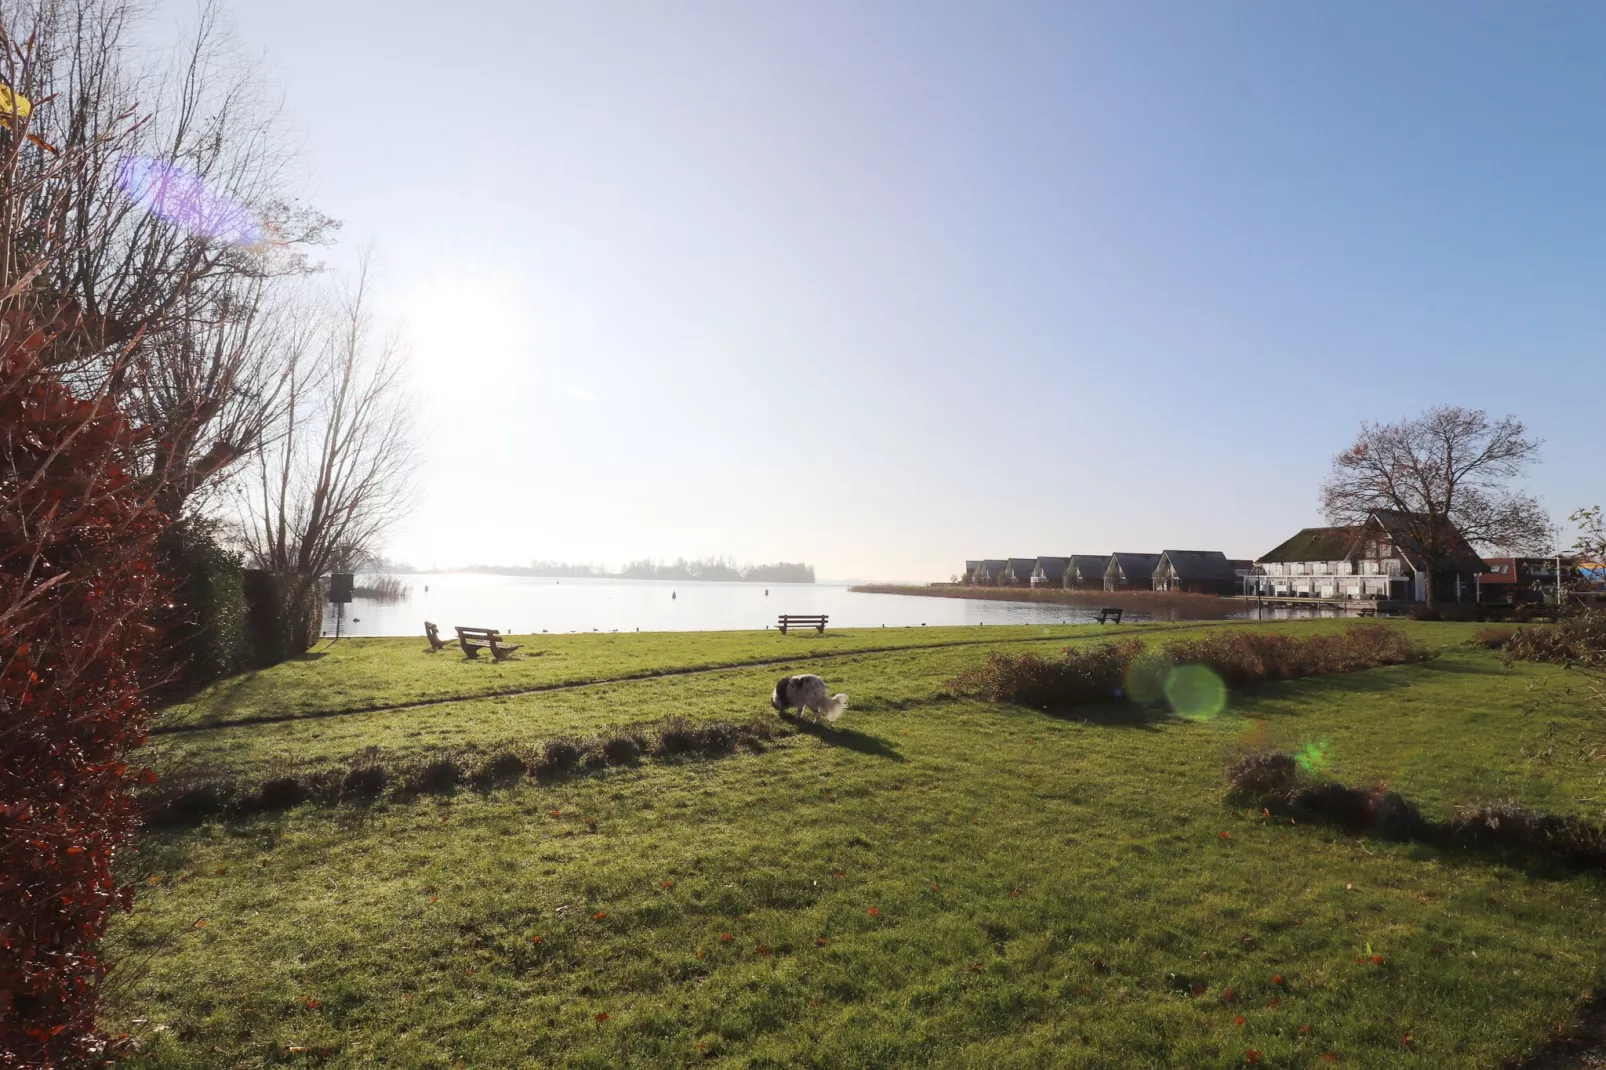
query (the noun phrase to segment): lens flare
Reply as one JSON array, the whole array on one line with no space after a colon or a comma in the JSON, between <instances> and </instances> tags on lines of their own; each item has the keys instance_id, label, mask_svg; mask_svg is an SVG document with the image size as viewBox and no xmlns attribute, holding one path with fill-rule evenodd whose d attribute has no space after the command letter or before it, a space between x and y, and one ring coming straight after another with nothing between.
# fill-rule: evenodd
<instances>
[{"instance_id":1,"label":"lens flare","mask_svg":"<svg viewBox=\"0 0 1606 1070\"><path fill-rule=\"evenodd\" d=\"M183 167L149 157L124 156L119 163L118 182L121 188L148 212L190 233L226 243L249 246L263 243L268 237L266 230L246 206L226 195L211 189L202 177Z\"/></svg>"},{"instance_id":2,"label":"lens flare","mask_svg":"<svg viewBox=\"0 0 1606 1070\"><path fill-rule=\"evenodd\" d=\"M1201 665L1184 665L1174 669L1165 677L1164 694L1172 709L1177 715L1190 720L1204 721L1213 718L1227 707L1227 690L1221 678L1209 668Z\"/></svg>"},{"instance_id":3,"label":"lens flare","mask_svg":"<svg viewBox=\"0 0 1606 1070\"><path fill-rule=\"evenodd\" d=\"M1150 650L1139 655L1132 663L1127 672L1125 692L1133 702L1145 705L1158 704L1166 699L1166 681L1172 669L1171 663L1163 654Z\"/></svg>"},{"instance_id":4,"label":"lens flare","mask_svg":"<svg viewBox=\"0 0 1606 1070\"><path fill-rule=\"evenodd\" d=\"M1329 752L1331 744L1329 740L1325 739L1317 743L1309 743L1296 752L1295 761L1306 773L1316 773L1324 770L1330 762Z\"/></svg>"}]
</instances>

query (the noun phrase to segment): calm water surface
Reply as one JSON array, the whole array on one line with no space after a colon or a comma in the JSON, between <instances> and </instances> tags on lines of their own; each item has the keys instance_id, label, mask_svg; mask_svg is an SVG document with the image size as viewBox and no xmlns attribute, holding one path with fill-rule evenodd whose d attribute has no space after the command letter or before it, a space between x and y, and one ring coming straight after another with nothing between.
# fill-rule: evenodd
<instances>
[{"instance_id":1,"label":"calm water surface","mask_svg":"<svg viewBox=\"0 0 1606 1070\"><path fill-rule=\"evenodd\" d=\"M1076 623L1092 621L1096 607L857 593L840 584L715 583L635 580L547 578L451 573L396 576L410 591L404 600L387 603L359 598L347 607L341 633L360 636L422 635L424 620L433 621L449 634L452 626L491 627L508 633L739 630L774 626L778 614L829 614L831 627L857 628L887 626ZM325 615L326 632L334 634L334 616ZM1150 619L1142 614L1128 613L1127 620Z\"/></svg>"}]
</instances>

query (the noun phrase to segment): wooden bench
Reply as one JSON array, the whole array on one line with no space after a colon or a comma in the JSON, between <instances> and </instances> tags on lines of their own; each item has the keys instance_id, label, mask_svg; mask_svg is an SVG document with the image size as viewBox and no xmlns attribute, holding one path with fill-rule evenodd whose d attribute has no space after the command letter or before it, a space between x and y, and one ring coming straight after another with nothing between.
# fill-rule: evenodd
<instances>
[{"instance_id":1,"label":"wooden bench","mask_svg":"<svg viewBox=\"0 0 1606 1070\"><path fill-rule=\"evenodd\" d=\"M459 643L467 658L475 658L481 649L490 649L494 659L499 662L504 660L522 645L504 642L498 629L478 628L458 626L455 628Z\"/></svg>"},{"instance_id":2,"label":"wooden bench","mask_svg":"<svg viewBox=\"0 0 1606 1070\"><path fill-rule=\"evenodd\" d=\"M1100 611L1096 618L1097 622L1101 624L1112 622L1117 624L1121 623L1123 612L1123 608L1113 607L1103 607Z\"/></svg>"},{"instance_id":3,"label":"wooden bench","mask_svg":"<svg viewBox=\"0 0 1606 1070\"><path fill-rule=\"evenodd\" d=\"M813 627L822 635L828 621L828 615L798 615L780 614L779 619L779 629L782 635L787 634L789 628L796 627Z\"/></svg>"},{"instance_id":4,"label":"wooden bench","mask_svg":"<svg viewBox=\"0 0 1606 1070\"><path fill-rule=\"evenodd\" d=\"M442 639L439 635L438 627L434 622L425 621L426 637L434 651L438 651L443 649L449 644L449 640Z\"/></svg>"}]
</instances>

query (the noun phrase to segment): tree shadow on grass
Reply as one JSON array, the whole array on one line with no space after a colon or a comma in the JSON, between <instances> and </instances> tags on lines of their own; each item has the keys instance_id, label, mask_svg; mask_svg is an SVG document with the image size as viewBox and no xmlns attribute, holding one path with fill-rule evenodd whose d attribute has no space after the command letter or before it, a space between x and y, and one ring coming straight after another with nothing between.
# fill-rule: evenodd
<instances>
[{"instance_id":1,"label":"tree shadow on grass","mask_svg":"<svg viewBox=\"0 0 1606 1070\"><path fill-rule=\"evenodd\" d=\"M875 757L883 758L897 762L903 762L907 760L895 747L881 738L850 729L837 728L793 715L783 713L782 718L795 727L800 733L811 736L824 744Z\"/></svg>"}]
</instances>

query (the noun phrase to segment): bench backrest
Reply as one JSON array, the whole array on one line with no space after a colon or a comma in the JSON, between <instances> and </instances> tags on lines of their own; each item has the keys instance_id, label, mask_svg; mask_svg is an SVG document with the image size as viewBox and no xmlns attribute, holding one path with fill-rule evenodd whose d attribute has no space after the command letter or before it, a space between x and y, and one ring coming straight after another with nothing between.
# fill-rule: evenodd
<instances>
[{"instance_id":1,"label":"bench backrest","mask_svg":"<svg viewBox=\"0 0 1606 1070\"><path fill-rule=\"evenodd\" d=\"M499 629L466 627L458 626L455 629L459 637L487 639L497 639L501 638Z\"/></svg>"},{"instance_id":2,"label":"bench backrest","mask_svg":"<svg viewBox=\"0 0 1606 1070\"><path fill-rule=\"evenodd\" d=\"M783 614L779 616L779 620L786 623L799 622L822 622L828 620L828 615L793 615Z\"/></svg>"}]
</instances>

